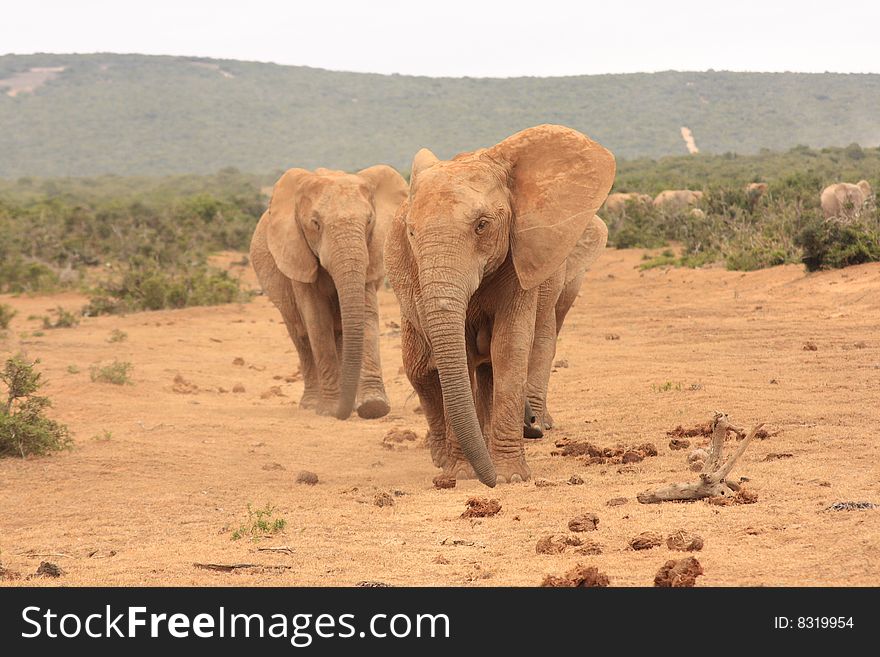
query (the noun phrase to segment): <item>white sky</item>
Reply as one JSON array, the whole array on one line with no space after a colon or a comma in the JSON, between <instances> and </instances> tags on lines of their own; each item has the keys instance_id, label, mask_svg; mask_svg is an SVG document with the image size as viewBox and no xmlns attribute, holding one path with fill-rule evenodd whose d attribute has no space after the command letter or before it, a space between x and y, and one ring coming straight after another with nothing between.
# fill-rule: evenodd
<instances>
[{"instance_id":1,"label":"white sky","mask_svg":"<svg viewBox=\"0 0 880 657\"><path fill-rule=\"evenodd\" d=\"M880 72L880 0L656 0L613 0L581 2L574 0L312 0L305 2L290 0L3 0L0 12L0 53L68 52L106 52L182 55L276 62L340 70L442 76L538 76L679 70Z\"/></svg>"}]
</instances>

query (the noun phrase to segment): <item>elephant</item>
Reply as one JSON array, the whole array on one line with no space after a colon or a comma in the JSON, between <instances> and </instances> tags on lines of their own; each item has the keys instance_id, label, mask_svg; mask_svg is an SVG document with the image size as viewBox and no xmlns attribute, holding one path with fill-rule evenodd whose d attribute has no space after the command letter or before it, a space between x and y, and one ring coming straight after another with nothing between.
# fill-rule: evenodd
<instances>
[{"instance_id":1,"label":"elephant","mask_svg":"<svg viewBox=\"0 0 880 657\"><path fill-rule=\"evenodd\" d=\"M874 197L870 183L864 179L855 184L843 183L831 184L822 191L820 199L823 212L826 219L834 217L843 218L854 218L859 216L864 206L873 201Z\"/></svg>"},{"instance_id":2,"label":"elephant","mask_svg":"<svg viewBox=\"0 0 880 657\"><path fill-rule=\"evenodd\" d=\"M752 182L745 186L744 190L746 197L747 209L752 213L768 190L768 184L761 182Z\"/></svg>"},{"instance_id":3,"label":"elephant","mask_svg":"<svg viewBox=\"0 0 880 657\"><path fill-rule=\"evenodd\" d=\"M304 386L300 408L314 408L317 413L347 420L358 400L357 413L362 418L379 418L390 411L380 367L377 289L385 277L382 250L387 227L398 206L406 199L408 187L401 175L388 165L375 165L353 174L326 169L308 170L297 168L286 171L274 186L269 204L254 232L249 255L262 288L280 312L299 357Z\"/></svg>"},{"instance_id":4,"label":"elephant","mask_svg":"<svg viewBox=\"0 0 880 657\"><path fill-rule=\"evenodd\" d=\"M673 214L681 213L689 207L697 205L702 199L704 195L703 191L680 190L666 190L659 193L653 200L653 206L666 212Z\"/></svg>"},{"instance_id":5,"label":"elephant","mask_svg":"<svg viewBox=\"0 0 880 657\"><path fill-rule=\"evenodd\" d=\"M604 205L605 209L612 214L625 215L626 206L630 203L635 203L643 207L647 207L651 205L653 200L650 195L638 193L613 193L608 196Z\"/></svg>"},{"instance_id":6,"label":"elephant","mask_svg":"<svg viewBox=\"0 0 880 657\"><path fill-rule=\"evenodd\" d=\"M459 155L443 162L427 149L420 150L413 159L409 198L401 205L390 226L385 246L385 262L389 281L400 303L402 352L405 371L419 397L429 426L428 442L434 464L454 479L475 476L486 486L495 486L499 477L508 482L528 480L530 474L523 447L523 409L530 406L537 417L542 417L558 330L587 268L604 248L608 227L595 215L610 190L616 172L612 152L577 131L562 126L545 124L521 131L491 147Z\"/></svg>"}]
</instances>

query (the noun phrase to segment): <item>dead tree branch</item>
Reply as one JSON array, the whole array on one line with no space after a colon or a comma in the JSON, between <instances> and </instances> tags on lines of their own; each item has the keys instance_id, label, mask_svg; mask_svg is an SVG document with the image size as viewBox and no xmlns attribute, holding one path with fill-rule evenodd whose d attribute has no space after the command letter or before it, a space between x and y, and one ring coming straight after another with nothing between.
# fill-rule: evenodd
<instances>
[{"instance_id":1,"label":"dead tree branch","mask_svg":"<svg viewBox=\"0 0 880 657\"><path fill-rule=\"evenodd\" d=\"M716 411L712 424L713 431L708 455L698 482L679 482L651 491L644 491L637 496L638 501L645 504L658 503L665 501L692 501L710 497L728 496L731 491L738 491L740 486L726 480L735 465L764 424L759 423L749 431L736 450L725 462L723 458L723 444L728 430L741 436L743 430L730 424L727 414Z\"/></svg>"}]
</instances>

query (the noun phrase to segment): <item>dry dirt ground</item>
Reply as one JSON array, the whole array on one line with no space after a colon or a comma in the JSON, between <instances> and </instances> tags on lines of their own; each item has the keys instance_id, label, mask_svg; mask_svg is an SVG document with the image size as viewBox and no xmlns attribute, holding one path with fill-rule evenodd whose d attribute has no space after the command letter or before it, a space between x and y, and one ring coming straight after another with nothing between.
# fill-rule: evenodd
<instances>
[{"instance_id":1,"label":"dry dirt ground","mask_svg":"<svg viewBox=\"0 0 880 657\"><path fill-rule=\"evenodd\" d=\"M412 429L422 436L426 427L401 367L397 306L390 291L381 293L383 366L394 410L380 421L338 421L296 408L303 383L283 380L298 367L279 315L263 296L248 304L85 319L80 326L23 338L39 328L39 321L26 319L56 306L79 307L81 296L0 298L20 311L0 349L41 359L56 417L69 425L77 441L73 450L48 457L0 460L0 561L24 577L4 585L353 585L365 579L395 585L537 585L546 574L563 574L577 563L596 566L616 585L651 585L658 568L675 554L664 545L639 552L628 548L629 539L642 532L690 531L704 537L699 585L880 585L880 510L824 511L838 501L880 501L880 403L880 264L807 275L796 265L743 274L716 269L638 271L643 251L607 251L590 273L560 339L557 358L569 361L552 376L550 400L559 428L527 448L534 477L556 485L536 486L534 481L488 489L471 480L437 491L431 481L437 473L423 447L383 448L383 437L391 428ZM759 499L755 504L720 507L703 502L640 505L634 496L646 488L694 477L685 466L686 451L671 451L666 430L707 421L720 408L741 426L765 421L772 437L754 441L734 472ZM631 465L585 465L581 459L551 455L560 437L605 444L654 442L660 455ZM597 530L582 535L601 545L600 555L536 554L536 542L550 534L567 535L568 520L585 512L599 516ZM262 540L231 539L247 516L247 505L262 506L269 502L286 521L285 530ZM88 366L116 358L133 363L133 386L91 383ZM498 499L503 509L494 517L461 519L467 499L474 494ZM44 559L55 562L66 572L60 579L26 579ZM224 572L196 569L193 562L285 566ZM301 469L317 473L317 486L294 483ZM114 328L129 334L125 342L107 342ZM373 500L383 491L394 504L378 507ZM611 498L627 498L622 505L607 506ZM584 485L565 483L575 473ZM264 396L275 385L283 396ZM766 460L772 452L791 457Z\"/></svg>"}]
</instances>

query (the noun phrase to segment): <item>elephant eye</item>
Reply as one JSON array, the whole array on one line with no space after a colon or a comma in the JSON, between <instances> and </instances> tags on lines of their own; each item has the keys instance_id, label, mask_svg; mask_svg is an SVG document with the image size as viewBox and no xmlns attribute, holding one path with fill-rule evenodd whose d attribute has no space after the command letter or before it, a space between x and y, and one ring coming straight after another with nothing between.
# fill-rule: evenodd
<instances>
[{"instance_id":1,"label":"elephant eye","mask_svg":"<svg viewBox=\"0 0 880 657\"><path fill-rule=\"evenodd\" d=\"M315 230L320 230L321 226L320 222L318 219L314 218L310 221L312 226Z\"/></svg>"},{"instance_id":2,"label":"elephant eye","mask_svg":"<svg viewBox=\"0 0 880 657\"><path fill-rule=\"evenodd\" d=\"M489 225L489 219L481 218L477 223L475 227L475 233L479 235L483 233Z\"/></svg>"}]
</instances>

